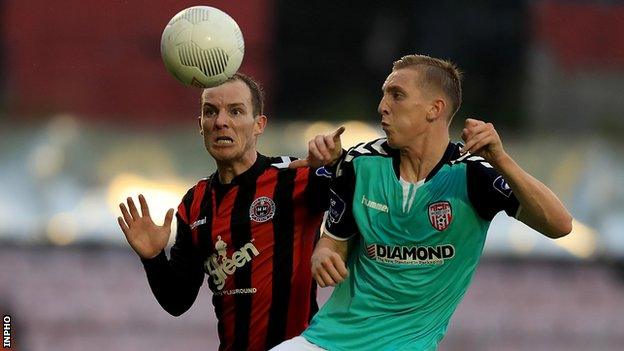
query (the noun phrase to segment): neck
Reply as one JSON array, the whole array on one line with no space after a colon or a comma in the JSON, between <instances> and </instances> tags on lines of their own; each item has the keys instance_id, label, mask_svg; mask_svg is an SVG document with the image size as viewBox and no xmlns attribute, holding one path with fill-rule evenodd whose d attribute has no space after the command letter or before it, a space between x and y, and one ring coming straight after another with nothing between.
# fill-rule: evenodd
<instances>
[{"instance_id":1,"label":"neck","mask_svg":"<svg viewBox=\"0 0 624 351\"><path fill-rule=\"evenodd\" d=\"M227 184L231 183L234 178L239 175L250 169L252 165L256 162L257 158L257 154L254 149L253 152L249 152L241 158L234 161L216 161L217 165L219 179L221 184Z\"/></svg>"},{"instance_id":2,"label":"neck","mask_svg":"<svg viewBox=\"0 0 624 351\"><path fill-rule=\"evenodd\" d=\"M450 140L448 129L446 128L437 132L430 131L416 138L407 146L400 149L400 175L404 180L414 183L426 178L433 169L442 158Z\"/></svg>"}]
</instances>

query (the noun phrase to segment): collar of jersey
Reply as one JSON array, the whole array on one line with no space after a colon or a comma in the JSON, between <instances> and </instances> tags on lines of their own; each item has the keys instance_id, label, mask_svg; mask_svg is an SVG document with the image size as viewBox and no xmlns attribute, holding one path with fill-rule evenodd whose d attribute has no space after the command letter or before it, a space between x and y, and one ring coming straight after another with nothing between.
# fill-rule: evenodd
<instances>
[{"instance_id":1,"label":"collar of jersey","mask_svg":"<svg viewBox=\"0 0 624 351\"><path fill-rule=\"evenodd\" d=\"M269 163L269 158L257 152L257 158L253 165L247 170L234 178L230 184L223 184L219 181L218 170L211 175L210 183L212 187L216 188L219 187L230 187L234 185L250 184L254 183L259 175L265 170Z\"/></svg>"},{"instance_id":2,"label":"collar of jersey","mask_svg":"<svg viewBox=\"0 0 624 351\"><path fill-rule=\"evenodd\" d=\"M442 167L445 164L450 163L454 159L460 156L459 150L461 146L452 142L449 142L443 156L440 160L432 170L426 177L425 182L426 182L433 178ZM393 168L398 181L400 179L400 154L399 150L392 149L388 148L389 149L393 159Z\"/></svg>"}]
</instances>

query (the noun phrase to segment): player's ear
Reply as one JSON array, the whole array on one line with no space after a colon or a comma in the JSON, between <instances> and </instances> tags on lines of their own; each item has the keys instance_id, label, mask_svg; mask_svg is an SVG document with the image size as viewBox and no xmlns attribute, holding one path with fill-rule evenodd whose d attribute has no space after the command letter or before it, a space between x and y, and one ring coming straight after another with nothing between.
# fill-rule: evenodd
<instances>
[{"instance_id":1,"label":"player's ear","mask_svg":"<svg viewBox=\"0 0 624 351\"><path fill-rule=\"evenodd\" d=\"M203 135L203 130L201 122L201 116L199 116L197 117L199 129L200 135L204 136Z\"/></svg>"},{"instance_id":2,"label":"player's ear","mask_svg":"<svg viewBox=\"0 0 624 351\"><path fill-rule=\"evenodd\" d=\"M431 104L427 115L427 119L429 122L433 122L440 119L444 117L444 114L446 110L446 102L444 99L438 98L434 100L433 100Z\"/></svg>"},{"instance_id":3,"label":"player's ear","mask_svg":"<svg viewBox=\"0 0 624 351\"><path fill-rule=\"evenodd\" d=\"M254 122L254 135L256 136L262 134L263 134L265 128L268 120L266 116L264 115L260 115L255 117Z\"/></svg>"}]
</instances>

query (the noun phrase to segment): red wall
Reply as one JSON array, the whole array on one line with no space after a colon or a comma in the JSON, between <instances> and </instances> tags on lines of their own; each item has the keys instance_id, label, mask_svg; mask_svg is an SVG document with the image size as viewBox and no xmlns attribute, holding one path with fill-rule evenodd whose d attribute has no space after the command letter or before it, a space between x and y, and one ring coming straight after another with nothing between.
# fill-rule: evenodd
<instances>
[{"instance_id":1,"label":"red wall","mask_svg":"<svg viewBox=\"0 0 624 351\"><path fill-rule=\"evenodd\" d=\"M78 117L102 121L128 119L139 123L148 122L166 123L191 117L198 111L199 90L183 86L167 73L161 61L159 49L160 37L164 26L175 13L186 7L197 5L197 1L168 0L152 1L95 1L73 0L54 1L34 0L5 0L2 31L3 35L8 103L10 115L20 118L33 118L60 112L75 113ZM236 1L220 0L201 3L222 9L233 17L242 29L246 44L245 56L240 70L259 79L270 92L271 74L272 9L270 0L256 0Z\"/></svg>"},{"instance_id":2,"label":"red wall","mask_svg":"<svg viewBox=\"0 0 624 351\"><path fill-rule=\"evenodd\" d=\"M570 71L586 70L590 69L596 71L600 70L607 71L624 68L624 4L604 4L543 0L533 4L532 13L534 37L538 44L549 49L563 69Z\"/></svg>"}]
</instances>

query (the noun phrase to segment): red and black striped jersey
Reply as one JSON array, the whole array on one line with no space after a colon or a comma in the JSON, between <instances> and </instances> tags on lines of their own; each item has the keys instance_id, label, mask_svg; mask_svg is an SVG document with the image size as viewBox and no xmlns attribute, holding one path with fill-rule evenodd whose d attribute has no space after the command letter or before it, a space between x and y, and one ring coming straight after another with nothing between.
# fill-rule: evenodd
<instances>
[{"instance_id":1,"label":"red and black striped jersey","mask_svg":"<svg viewBox=\"0 0 624 351\"><path fill-rule=\"evenodd\" d=\"M311 275L310 260L324 211L328 206L328 177L309 168L288 169L287 165L294 159L287 157L267 157L259 154L257 160L251 168L233 179L231 184L220 184L217 173L200 181L187 192L178 208L178 227L175 241L168 261L164 251L153 260L143 260L151 288L162 307L173 315L179 315L188 310L195 300L205 275L213 295L213 303L218 320L219 350L267 350L285 340L298 335L306 328L311 317L317 311L316 298L316 286Z\"/></svg>"}]
</instances>

